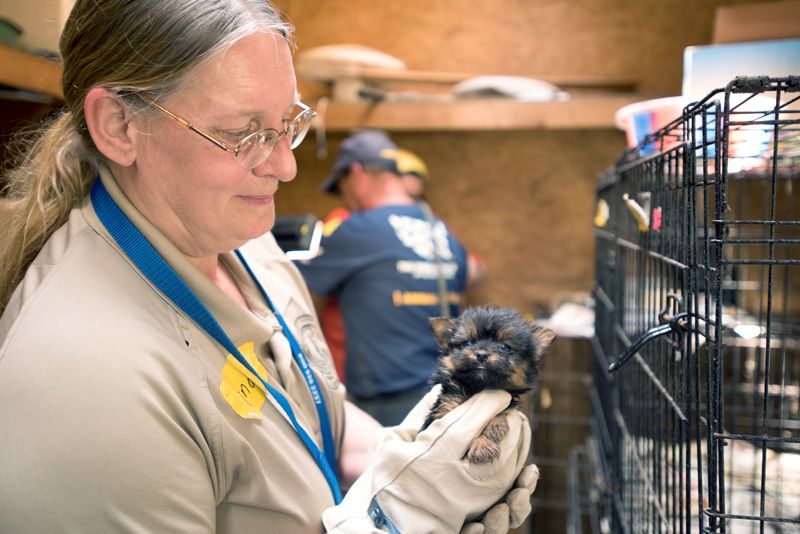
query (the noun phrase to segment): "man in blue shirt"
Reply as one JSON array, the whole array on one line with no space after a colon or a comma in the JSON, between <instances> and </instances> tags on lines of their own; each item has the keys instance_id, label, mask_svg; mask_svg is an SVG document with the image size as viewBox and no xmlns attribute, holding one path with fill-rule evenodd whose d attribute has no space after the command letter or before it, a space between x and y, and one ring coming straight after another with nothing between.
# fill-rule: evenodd
<instances>
[{"instance_id":1,"label":"man in blue shirt","mask_svg":"<svg viewBox=\"0 0 800 534\"><path fill-rule=\"evenodd\" d=\"M428 317L443 315L443 311L456 316L463 299L467 269L467 252L442 221L430 214L407 193L396 165L397 146L381 131L363 131L342 141L332 172L320 186L323 191L340 195L352 214L338 225L329 225L322 240L322 253L314 259L298 265L312 291L320 295L334 295L341 308L346 332L346 384L354 402L385 426L398 424L429 388L427 382L436 367L439 351L428 325Z\"/></svg>"}]
</instances>

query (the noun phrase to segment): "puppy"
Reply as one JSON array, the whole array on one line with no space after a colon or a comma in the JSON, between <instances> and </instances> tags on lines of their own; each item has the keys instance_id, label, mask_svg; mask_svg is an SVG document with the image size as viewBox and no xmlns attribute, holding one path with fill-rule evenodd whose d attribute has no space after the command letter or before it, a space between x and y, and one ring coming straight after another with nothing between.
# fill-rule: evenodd
<instances>
[{"instance_id":1,"label":"puppy","mask_svg":"<svg viewBox=\"0 0 800 534\"><path fill-rule=\"evenodd\" d=\"M553 332L529 322L514 309L489 306L467 308L458 318L431 318L429 322L442 352L438 369L431 380L432 384L441 384L442 390L422 428L426 428L435 420L440 418L473 395L485 389L500 389L508 391L513 397L509 407L494 418L470 447L465 456L471 463L489 463L499 456L499 444L508 431L506 412L517 407L521 395L531 390L539 371L539 360L554 338Z\"/></svg>"}]
</instances>

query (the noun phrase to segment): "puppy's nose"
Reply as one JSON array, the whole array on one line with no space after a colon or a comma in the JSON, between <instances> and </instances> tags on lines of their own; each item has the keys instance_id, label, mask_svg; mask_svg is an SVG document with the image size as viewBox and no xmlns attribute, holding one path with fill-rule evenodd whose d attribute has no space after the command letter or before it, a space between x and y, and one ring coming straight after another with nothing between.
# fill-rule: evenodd
<instances>
[{"instance_id":1,"label":"puppy's nose","mask_svg":"<svg viewBox=\"0 0 800 534\"><path fill-rule=\"evenodd\" d=\"M475 353L476 359L480 362L484 362L488 359L489 355L489 352L485 350L476 350Z\"/></svg>"}]
</instances>

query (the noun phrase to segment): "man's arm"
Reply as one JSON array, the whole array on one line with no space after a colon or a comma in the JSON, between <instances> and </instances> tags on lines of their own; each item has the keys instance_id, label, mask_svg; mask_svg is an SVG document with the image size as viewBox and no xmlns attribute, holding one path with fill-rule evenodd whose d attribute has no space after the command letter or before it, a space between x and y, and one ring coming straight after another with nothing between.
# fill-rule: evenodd
<instances>
[{"instance_id":1,"label":"man's arm","mask_svg":"<svg viewBox=\"0 0 800 534\"><path fill-rule=\"evenodd\" d=\"M377 440L383 428L378 421L349 401L345 401L345 426L344 435L339 463L341 483L344 488L348 488L363 472L367 466L367 458L371 447Z\"/></svg>"}]
</instances>

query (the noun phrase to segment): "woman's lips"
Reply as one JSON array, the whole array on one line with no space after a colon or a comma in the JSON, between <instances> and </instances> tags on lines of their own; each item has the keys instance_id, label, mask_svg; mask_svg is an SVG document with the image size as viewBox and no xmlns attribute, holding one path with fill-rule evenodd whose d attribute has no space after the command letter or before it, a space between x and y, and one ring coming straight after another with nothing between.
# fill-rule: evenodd
<instances>
[{"instance_id":1,"label":"woman's lips","mask_svg":"<svg viewBox=\"0 0 800 534\"><path fill-rule=\"evenodd\" d=\"M246 202L250 204L257 205L265 205L270 204L273 200L273 195L241 195L240 198Z\"/></svg>"}]
</instances>

